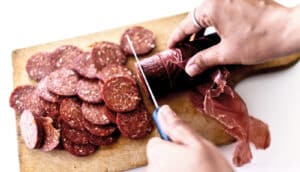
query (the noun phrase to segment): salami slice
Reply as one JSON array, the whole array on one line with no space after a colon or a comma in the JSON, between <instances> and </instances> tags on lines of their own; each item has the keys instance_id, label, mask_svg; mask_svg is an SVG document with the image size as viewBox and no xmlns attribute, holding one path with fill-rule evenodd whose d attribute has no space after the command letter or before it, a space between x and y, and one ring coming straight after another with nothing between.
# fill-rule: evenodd
<instances>
[{"instance_id":1,"label":"salami slice","mask_svg":"<svg viewBox=\"0 0 300 172\"><path fill-rule=\"evenodd\" d=\"M111 123L112 122L108 119L113 118L110 116L113 116L112 112L108 110L104 104L95 104L83 103L82 106L82 113L84 118L90 122L94 124L101 125L103 125Z\"/></svg>"},{"instance_id":2,"label":"salami slice","mask_svg":"<svg viewBox=\"0 0 300 172\"><path fill-rule=\"evenodd\" d=\"M96 78L97 70L96 65L95 67L95 62L94 58L91 58L91 54L90 52L86 52L81 54L74 60L75 65L73 67L74 70L78 73L84 77L89 78L91 79Z\"/></svg>"},{"instance_id":3,"label":"salami slice","mask_svg":"<svg viewBox=\"0 0 300 172\"><path fill-rule=\"evenodd\" d=\"M148 111L144 105L140 105L136 110L131 112L125 113L118 113L117 116L117 125L119 129L121 132L121 134L132 139L138 139L146 137L152 130L153 129L152 120L151 116Z\"/></svg>"},{"instance_id":4,"label":"salami slice","mask_svg":"<svg viewBox=\"0 0 300 172\"><path fill-rule=\"evenodd\" d=\"M77 95L76 94L76 87L79 80L79 78L77 74L73 71L68 69L63 68L52 72L49 76L47 86L48 90L58 95L67 96Z\"/></svg>"},{"instance_id":5,"label":"salami slice","mask_svg":"<svg viewBox=\"0 0 300 172\"><path fill-rule=\"evenodd\" d=\"M104 83L111 79L111 78L119 76L126 76L134 81L136 81L135 80L131 71L130 70L130 69L123 65L113 64L109 65L108 65L102 69L102 70L97 73L97 78L99 78Z\"/></svg>"},{"instance_id":6,"label":"salami slice","mask_svg":"<svg viewBox=\"0 0 300 172\"><path fill-rule=\"evenodd\" d=\"M40 147L43 139L43 130L41 122L39 118L33 115L34 114L27 110L24 110L21 116L19 124L21 132L21 135L27 148L31 149L38 148Z\"/></svg>"},{"instance_id":7,"label":"salami slice","mask_svg":"<svg viewBox=\"0 0 300 172\"><path fill-rule=\"evenodd\" d=\"M87 102L94 103L99 103L103 101L102 94L102 89L103 85L99 80L95 80L81 79L77 84L76 91L78 96L83 100Z\"/></svg>"},{"instance_id":8,"label":"salami slice","mask_svg":"<svg viewBox=\"0 0 300 172\"><path fill-rule=\"evenodd\" d=\"M42 98L47 101L55 103L56 102L58 102L59 98L59 96L55 94L50 92L49 90L48 92L47 84L48 80L48 76L45 77L38 83L37 88L37 94Z\"/></svg>"},{"instance_id":9,"label":"salami slice","mask_svg":"<svg viewBox=\"0 0 300 172\"><path fill-rule=\"evenodd\" d=\"M35 88L34 86L30 85L21 85L23 86L19 86L14 89L10 96L10 106L14 109L17 114L21 114L24 109L25 109L25 105L27 101L33 92L34 92Z\"/></svg>"},{"instance_id":10,"label":"salami slice","mask_svg":"<svg viewBox=\"0 0 300 172\"><path fill-rule=\"evenodd\" d=\"M63 146L65 149L67 151L72 154L76 156L87 156L95 152L98 148L98 146L89 143L87 144L77 144L73 143L69 140L63 135L62 136L62 140Z\"/></svg>"},{"instance_id":11,"label":"salami slice","mask_svg":"<svg viewBox=\"0 0 300 172\"><path fill-rule=\"evenodd\" d=\"M110 145L116 142L120 134L118 133L120 132L116 132L111 135L107 136L100 137L102 136L96 136L91 134L87 135L89 136L89 142L92 144L100 146Z\"/></svg>"},{"instance_id":12,"label":"salami slice","mask_svg":"<svg viewBox=\"0 0 300 172\"><path fill-rule=\"evenodd\" d=\"M51 54L50 54L46 52L42 52L35 54L28 59L26 66L26 70L29 77L33 80L38 81L40 80L49 74L56 69L55 64L55 60L56 59L52 58Z\"/></svg>"},{"instance_id":13,"label":"salami slice","mask_svg":"<svg viewBox=\"0 0 300 172\"><path fill-rule=\"evenodd\" d=\"M44 113L39 115L50 117L53 118L54 118L58 116L59 114L59 107L58 103L52 103L44 100L37 95L37 93L36 93L32 96L38 101L32 101L32 106L37 106L38 105L40 106L36 108L39 110L42 110L43 112ZM34 104L36 102L38 103L35 105Z\"/></svg>"},{"instance_id":14,"label":"salami slice","mask_svg":"<svg viewBox=\"0 0 300 172\"><path fill-rule=\"evenodd\" d=\"M120 44L121 47L124 52L129 55L133 55L127 39L126 36L127 35L129 36L133 44L133 46L135 50L138 55L143 55L148 53L153 49L155 48L155 37L152 31L140 26L134 26L125 30L121 37Z\"/></svg>"},{"instance_id":15,"label":"salami slice","mask_svg":"<svg viewBox=\"0 0 300 172\"><path fill-rule=\"evenodd\" d=\"M42 120L43 127L44 133L44 142L42 148L43 151L51 151L56 148L59 144L60 138L60 134L59 130L55 129L53 125L53 120L49 117L43 117Z\"/></svg>"},{"instance_id":16,"label":"salami slice","mask_svg":"<svg viewBox=\"0 0 300 172\"><path fill-rule=\"evenodd\" d=\"M137 86L132 80L127 78L128 77L120 77L120 76L111 79L105 83L104 82L103 91L103 98L105 103L107 107L113 111L118 112L128 112L133 110L136 109L141 99L138 87Z\"/></svg>"},{"instance_id":17,"label":"salami slice","mask_svg":"<svg viewBox=\"0 0 300 172\"><path fill-rule=\"evenodd\" d=\"M61 117L65 123L66 123L71 127L78 130L84 130L84 125L83 123L84 119L82 115L81 108L81 103L78 99L74 98L66 98L62 100L60 106L60 113Z\"/></svg>"},{"instance_id":18,"label":"salami slice","mask_svg":"<svg viewBox=\"0 0 300 172\"><path fill-rule=\"evenodd\" d=\"M61 128L62 135L63 135L69 139L67 140L69 140L74 143L79 144L85 144L89 143L88 140L88 134L84 129L83 131L74 129L72 128L67 124L66 123L62 123L62 130Z\"/></svg>"},{"instance_id":19,"label":"salami slice","mask_svg":"<svg viewBox=\"0 0 300 172\"><path fill-rule=\"evenodd\" d=\"M92 57L95 61L96 66L98 69L102 69L104 67L109 64L125 64L127 60L127 58L122 51L119 45L116 44L111 42L102 41L102 42L95 43L92 50Z\"/></svg>"},{"instance_id":20,"label":"salami slice","mask_svg":"<svg viewBox=\"0 0 300 172\"><path fill-rule=\"evenodd\" d=\"M55 66L59 69L62 68L73 69L74 63L75 58L78 56L83 53L83 51L77 47L72 45L65 45L60 47L59 47L51 54L52 58L54 58L56 62Z\"/></svg>"},{"instance_id":21,"label":"salami slice","mask_svg":"<svg viewBox=\"0 0 300 172\"><path fill-rule=\"evenodd\" d=\"M84 122L84 127L92 134L98 136L103 136L101 137L111 135L112 133L116 131L117 127L113 124L101 125L97 125L93 124L86 120Z\"/></svg>"},{"instance_id":22,"label":"salami slice","mask_svg":"<svg viewBox=\"0 0 300 172\"><path fill-rule=\"evenodd\" d=\"M15 88L10 97L10 106L15 109L15 110L17 114L21 114L23 110L27 109L28 110L34 114L38 116L50 116L54 115L58 113L58 109L57 104L45 101L39 97L36 90L34 86L28 85L25 85Z\"/></svg>"}]
</instances>

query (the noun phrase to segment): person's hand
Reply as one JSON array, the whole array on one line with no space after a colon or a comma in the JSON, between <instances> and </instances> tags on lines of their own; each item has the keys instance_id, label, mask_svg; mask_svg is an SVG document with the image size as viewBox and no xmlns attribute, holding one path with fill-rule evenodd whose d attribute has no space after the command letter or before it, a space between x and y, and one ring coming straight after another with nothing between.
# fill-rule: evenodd
<instances>
[{"instance_id":1,"label":"person's hand","mask_svg":"<svg viewBox=\"0 0 300 172\"><path fill-rule=\"evenodd\" d=\"M256 64L264 62L272 58L284 55L287 53L291 52L291 48L287 48L286 44L291 38L292 34L286 30L287 26L292 27L288 21L294 20L297 18L291 19L290 14L292 10L284 7L270 0L203 0L201 4L194 10L195 18L199 25L198 27L192 19L193 13L192 11L180 24L171 35L168 42L168 47L170 48L175 46L178 42L182 41L185 37L197 32L203 33L204 29L210 26L214 27L221 38L221 42L218 44L205 50L201 51L192 57L188 62L185 69L190 76L194 76L200 73L209 67L216 65L229 64Z\"/></svg>"},{"instance_id":2,"label":"person's hand","mask_svg":"<svg viewBox=\"0 0 300 172\"><path fill-rule=\"evenodd\" d=\"M230 166L227 162L222 155L213 144L198 135L179 118L176 115L170 108L171 107L165 105L160 108L158 116L158 119L163 130L170 138L172 142L165 141L161 139L156 137L151 139L148 143L147 147L147 151L148 165L146 169L147 172L157 172L161 171L180 172L187 172L191 171L204 172L231 172L233 171Z\"/></svg>"}]
</instances>

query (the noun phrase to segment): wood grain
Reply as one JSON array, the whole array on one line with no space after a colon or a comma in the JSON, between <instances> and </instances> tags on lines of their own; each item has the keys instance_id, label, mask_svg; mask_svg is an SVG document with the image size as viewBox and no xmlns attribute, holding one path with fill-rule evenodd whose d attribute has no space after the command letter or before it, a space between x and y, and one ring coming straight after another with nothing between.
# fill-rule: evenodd
<instances>
[{"instance_id":1,"label":"wood grain","mask_svg":"<svg viewBox=\"0 0 300 172\"><path fill-rule=\"evenodd\" d=\"M147 161L145 151L147 142L150 138L159 135L155 129L147 138L140 140L131 140L121 137L116 144L109 146L102 147L94 154L87 157L83 157L79 158L72 155L65 151L57 150L50 152L43 152L40 150L30 150L26 148L20 134L19 126L17 129L19 158L21 171L26 172L54 171L58 172L63 171L87 171L91 172L96 171L120 171L146 165ZM13 76L14 86L29 84L36 84L28 78L25 68L26 62L29 57L34 54L41 51L52 51L57 47L62 45L69 44L75 45L85 50L90 50L89 46L95 42L104 40L118 43L122 33L128 26L118 28L78 37L44 44L16 50L12 54L14 71ZM226 144L232 142L233 138L226 134L220 124L203 114L196 111L189 100L190 91L184 91L178 93L169 95L159 100L159 104L169 104L179 116L183 118L189 125L206 138L218 145ZM153 52L149 56L166 48L166 42L170 33L187 14L178 15L137 24L143 26L151 30L155 33L157 46ZM299 54L286 58L282 58L266 64L253 66L236 66L232 68L234 82L237 82L249 75L268 70L271 68L287 67L299 59ZM149 99L143 95L145 103L149 110L153 110L153 106ZM127 65L133 69L134 58L130 58ZM18 125L19 115L15 118Z\"/></svg>"}]
</instances>

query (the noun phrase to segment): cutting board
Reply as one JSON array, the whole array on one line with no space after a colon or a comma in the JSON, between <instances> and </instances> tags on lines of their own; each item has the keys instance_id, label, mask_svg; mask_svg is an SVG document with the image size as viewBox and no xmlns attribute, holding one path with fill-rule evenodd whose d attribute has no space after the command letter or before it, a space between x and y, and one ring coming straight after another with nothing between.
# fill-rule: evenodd
<instances>
[{"instance_id":1,"label":"cutting board","mask_svg":"<svg viewBox=\"0 0 300 172\"><path fill-rule=\"evenodd\" d=\"M43 152L40 150L30 150L26 148L20 134L20 130L17 126L18 147L20 166L21 171L25 172L52 171L87 171L91 172L96 171L122 171L147 164L146 153L146 147L147 141L152 137L159 135L155 129L146 139L136 140L132 140L122 137L114 145L102 147L95 154L85 157L76 157L65 151L57 150L50 152ZM128 26L118 28L59 41L16 50L12 52L13 68L13 76L14 86L29 84L37 84L29 79L25 70L26 61L32 55L41 51L52 51L57 47L62 45L69 44L75 45L85 50L90 50L90 45L97 41L110 41L118 43L122 33ZM189 97L190 91L187 90L171 94L158 100L160 104L169 104L175 112L200 134L216 144L221 145L231 143L234 139L225 133L221 125L204 114L197 112L190 102ZM146 57L165 49L167 40L169 35L179 23L187 14L181 14L174 16L155 20L137 24L145 27L151 30L155 33L157 46L153 52L149 55L145 56ZM229 67L232 73L233 82L236 83L242 79L250 75L290 66L298 60L300 56L298 53L287 57L277 59L271 62L260 65L248 66L233 66ZM150 100L143 94L144 101L150 111L154 108ZM133 66L134 60L131 56L128 62L127 66L134 70ZM19 116L16 116L16 122L19 123Z\"/></svg>"}]
</instances>

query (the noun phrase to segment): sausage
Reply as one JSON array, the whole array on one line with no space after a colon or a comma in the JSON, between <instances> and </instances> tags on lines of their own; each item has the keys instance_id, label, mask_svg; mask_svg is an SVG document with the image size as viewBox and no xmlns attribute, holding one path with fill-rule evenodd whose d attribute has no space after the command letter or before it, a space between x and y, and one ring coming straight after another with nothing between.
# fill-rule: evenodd
<instances>
[{"instance_id":1,"label":"sausage","mask_svg":"<svg viewBox=\"0 0 300 172\"><path fill-rule=\"evenodd\" d=\"M47 87L48 80L48 76L44 77L38 84L36 90L37 88L37 94L42 98L47 101L55 103L59 101L59 96L49 91Z\"/></svg>"},{"instance_id":2,"label":"sausage","mask_svg":"<svg viewBox=\"0 0 300 172\"><path fill-rule=\"evenodd\" d=\"M19 123L20 128L21 132L21 135L27 148L31 149L38 148L41 146L43 139L43 135L44 135L43 131L42 122L40 118L36 116L32 115L34 114L27 110L24 110L21 115L21 117Z\"/></svg>"},{"instance_id":3,"label":"sausage","mask_svg":"<svg viewBox=\"0 0 300 172\"><path fill-rule=\"evenodd\" d=\"M91 53L89 52L85 52L79 55L75 58L74 62L73 71L74 69L77 73L86 78L92 79L96 78L97 70L96 65L95 67L95 62L94 58L91 57Z\"/></svg>"},{"instance_id":4,"label":"sausage","mask_svg":"<svg viewBox=\"0 0 300 172\"><path fill-rule=\"evenodd\" d=\"M106 106L111 110L117 112L128 112L133 110L136 109L141 99L138 87L137 86L132 80L125 77L118 76L111 79L105 83L104 82L103 91L103 98Z\"/></svg>"},{"instance_id":5,"label":"sausage","mask_svg":"<svg viewBox=\"0 0 300 172\"><path fill-rule=\"evenodd\" d=\"M64 135L69 140L73 143L80 144L85 144L89 143L88 140L88 135L87 131L84 130L80 131L82 130L77 130L73 128L71 128L68 124L64 123L62 123L61 128L62 135Z\"/></svg>"},{"instance_id":6,"label":"sausage","mask_svg":"<svg viewBox=\"0 0 300 172\"><path fill-rule=\"evenodd\" d=\"M144 58L144 59L140 61L140 64L150 85L155 96L161 96L171 90L171 86L168 74L162 62L160 57L156 55L155 55L148 58ZM149 96L148 90L146 86L145 82L140 70L139 69L138 65L136 64L137 77L141 83L141 85L145 93Z\"/></svg>"},{"instance_id":7,"label":"sausage","mask_svg":"<svg viewBox=\"0 0 300 172\"><path fill-rule=\"evenodd\" d=\"M21 114L23 110L27 109L28 110L35 115L40 116L50 116L54 115L58 113L58 107L56 103L52 103L44 100L39 97L35 86L27 85L22 85L24 86L19 86L15 88L10 97L10 106L15 110L17 114Z\"/></svg>"},{"instance_id":8,"label":"sausage","mask_svg":"<svg viewBox=\"0 0 300 172\"><path fill-rule=\"evenodd\" d=\"M55 128L54 128L53 124L53 120L49 117L42 117L42 122L44 134L43 144L41 148L42 150L48 152L46 151L51 151L53 150L59 145L60 141L60 131Z\"/></svg>"},{"instance_id":9,"label":"sausage","mask_svg":"<svg viewBox=\"0 0 300 172\"><path fill-rule=\"evenodd\" d=\"M9 99L10 106L14 109L17 114L21 114L26 107L26 103L35 90L35 87L31 85L21 85L23 86L19 86L14 89L10 96L10 101Z\"/></svg>"},{"instance_id":10,"label":"sausage","mask_svg":"<svg viewBox=\"0 0 300 172\"><path fill-rule=\"evenodd\" d=\"M130 112L124 113L117 113L117 120L116 118L117 125L122 135L132 139L140 139L145 137L152 131L153 127L152 120L151 116L149 112L143 104L142 104L135 110Z\"/></svg>"},{"instance_id":11,"label":"sausage","mask_svg":"<svg viewBox=\"0 0 300 172\"><path fill-rule=\"evenodd\" d=\"M56 64L55 58L53 58L51 54L46 52L40 52L31 56L27 61L26 66L26 70L29 77L31 79L35 81L39 81L43 78L50 74L52 71L56 70L55 62Z\"/></svg>"},{"instance_id":12,"label":"sausage","mask_svg":"<svg viewBox=\"0 0 300 172\"><path fill-rule=\"evenodd\" d=\"M111 79L112 78L119 76L123 76L133 80L134 81L135 81L134 77L130 69L123 65L115 64L112 64L105 66L102 70L97 73L97 78L98 78L104 83Z\"/></svg>"},{"instance_id":13,"label":"sausage","mask_svg":"<svg viewBox=\"0 0 300 172\"><path fill-rule=\"evenodd\" d=\"M82 113L84 118L90 122L97 125L103 125L111 123L110 119L113 118L108 116L113 116L112 112L108 110L104 104L95 104L83 103L81 109L82 107Z\"/></svg>"},{"instance_id":14,"label":"sausage","mask_svg":"<svg viewBox=\"0 0 300 172\"><path fill-rule=\"evenodd\" d=\"M67 96L71 96L76 95L76 90L77 84L79 80L79 76L72 70L63 68L58 70L57 70L49 74L47 85L48 90L58 95Z\"/></svg>"},{"instance_id":15,"label":"sausage","mask_svg":"<svg viewBox=\"0 0 300 172\"><path fill-rule=\"evenodd\" d=\"M84 126L88 132L89 131L92 134L98 136L106 136L110 135L115 132L117 128L116 125L112 124L102 125L96 125L89 122L90 121L85 120L84 122Z\"/></svg>"},{"instance_id":16,"label":"sausage","mask_svg":"<svg viewBox=\"0 0 300 172\"><path fill-rule=\"evenodd\" d=\"M133 55L130 46L126 37L127 34L130 38L132 42L134 48L138 56L139 55L143 55L148 53L155 48L155 37L152 31L141 26L133 26L135 27L131 27L125 30L122 35L120 41L120 45L123 51L128 55Z\"/></svg>"},{"instance_id":17,"label":"sausage","mask_svg":"<svg viewBox=\"0 0 300 172\"><path fill-rule=\"evenodd\" d=\"M59 112L60 110L60 115L64 122L68 124L71 127L77 130L81 130L81 131L85 130L84 125L84 119L82 115L81 106L81 101L80 101L76 98L64 98L61 102Z\"/></svg>"},{"instance_id":18,"label":"sausage","mask_svg":"<svg viewBox=\"0 0 300 172\"><path fill-rule=\"evenodd\" d=\"M76 89L77 95L84 101L92 103L99 103L103 102L102 93L101 94L103 85L99 80L81 79L80 79L77 84Z\"/></svg>"},{"instance_id":19,"label":"sausage","mask_svg":"<svg viewBox=\"0 0 300 172\"><path fill-rule=\"evenodd\" d=\"M95 61L95 64L98 70L100 70L107 65L112 64L126 64L127 60L127 58L124 54L119 45L116 44L111 42L103 41L102 42L98 42L93 45L92 53L92 57Z\"/></svg>"},{"instance_id":20,"label":"sausage","mask_svg":"<svg viewBox=\"0 0 300 172\"><path fill-rule=\"evenodd\" d=\"M69 140L63 134L62 136L62 142L64 149L73 155L81 157L83 156L87 156L93 154L98 148L98 146L89 143L87 144L77 144L73 143Z\"/></svg>"},{"instance_id":21,"label":"sausage","mask_svg":"<svg viewBox=\"0 0 300 172\"><path fill-rule=\"evenodd\" d=\"M65 45L58 47L55 51L51 53L52 58L54 58L56 63L55 64L56 68L59 69L64 68L69 69L73 69L74 65L77 65L75 64L74 63L74 59L75 59L80 55L84 52L83 51L77 47L72 45Z\"/></svg>"},{"instance_id":22,"label":"sausage","mask_svg":"<svg viewBox=\"0 0 300 172\"><path fill-rule=\"evenodd\" d=\"M184 68L189 58L199 51L203 50L220 42L220 37L216 34L212 34L202 37L198 38L192 41L188 41L179 43L177 47L163 51L152 56L141 60L140 63L141 66L155 95L159 97L164 95L171 91L172 91L192 86L199 81L201 82L201 74L199 79L195 78L191 78L185 73ZM144 83L143 77L142 77L140 72L136 65L138 77L141 81L141 83ZM145 85L141 87L145 88Z\"/></svg>"},{"instance_id":23,"label":"sausage","mask_svg":"<svg viewBox=\"0 0 300 172\"><path fill-rule=\"evenodd\" d=\"M113 134L106 136L98 136L90 134L89 135L89 141L90 143L95 145L100 146L110 145L116 142L120 134L118 133L120 132L114 132Z\"/></svg>"}]
</instances>

